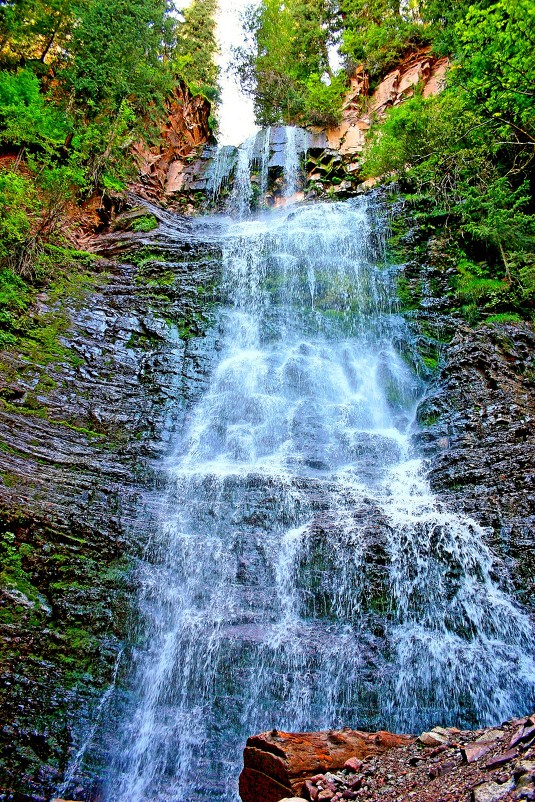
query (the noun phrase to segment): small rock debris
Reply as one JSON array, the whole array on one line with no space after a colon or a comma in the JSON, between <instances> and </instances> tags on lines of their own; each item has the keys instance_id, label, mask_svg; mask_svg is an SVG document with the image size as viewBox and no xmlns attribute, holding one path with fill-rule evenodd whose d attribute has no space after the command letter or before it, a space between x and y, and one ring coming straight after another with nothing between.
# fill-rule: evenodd
<instances>
[{"instance_id":1,"label":"small rock debris","mask_svg":"<svg viewBox=\"0 0 535 802\"><path fill-rule=\"evenodd\" d=\"M506 722L498 729L467 731L438 727L423 733L411 743L362 760L351 758L345 762L343 769L314 775L304 783L300 797L310 801L341 802L345 800L368 800L372 802L478 802L514 802L518 800L535 801L535 715Z\"/></svg>"}]
</instances>

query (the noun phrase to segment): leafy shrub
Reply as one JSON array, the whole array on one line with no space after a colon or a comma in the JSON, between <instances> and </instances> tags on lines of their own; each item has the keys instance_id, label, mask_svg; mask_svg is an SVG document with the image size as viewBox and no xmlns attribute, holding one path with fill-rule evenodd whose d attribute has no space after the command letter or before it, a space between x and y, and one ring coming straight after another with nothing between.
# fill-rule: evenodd
<instances>
[{"instance_id":1,"label":"leafy shrub","mask_svg":"<svg viewBox=\"0 0 535 802\"><path fill-rule=\"evenodd\" d=\"M37 146L49 154L55 153L64 143L71 128L64 114L49 100L42 94L39 80L33 72L28 69L20 69L15 73L0 70L0 141L23 146Z\"/></svg>"}]
</instances>

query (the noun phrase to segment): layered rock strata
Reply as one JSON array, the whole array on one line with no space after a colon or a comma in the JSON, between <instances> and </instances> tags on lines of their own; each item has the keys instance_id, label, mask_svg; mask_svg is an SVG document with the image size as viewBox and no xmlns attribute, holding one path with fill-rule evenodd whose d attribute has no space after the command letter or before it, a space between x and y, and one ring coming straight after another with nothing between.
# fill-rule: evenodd
<instances>
[{"instance_id":1,"label":"layered rock strata","mask_svg":"<svg viewBox=\"0 0 535 802\"><path fill-rule=\"evenodd\" d=\"M205 382L205 360L199 338L207 324L218 267L217 254L194 244L186 221L175 223L171 252L164 236L134 235L138 257L98 261L82 291L71 290L59 300L42 292L33 313L40 339L30 351L15 347L0 356L0 545L2 561L0 588L0 701L2 713L0 736L0 799L23 801L49 799L93 735L107 695L128 661L122 647L136 592L129 572L154 524L162 477L157 467L173 431ZM99 751L82 775L75 764L72 777L77 799L98 793ZM115 237L108 250L121 248ZM122 234L123 249L129 236Z\"/></svg>"},{"instance_id":2,"label":"layered rock strata","mask_svg":"<svg viewBox=\"0 0 535 802\"><path fill-rule=\"evenodd\" d=\"M457 509L461 509L487 528L489 544L506 566L518 598L533 609L535 596L535 361L535 333L530 323L520 324L492 324L473 329L460 325L444 354L444 364L437 381L418 411L422 433L417 437L430 459L430 478L434 490Z\"/></svg>"}]
</instances>

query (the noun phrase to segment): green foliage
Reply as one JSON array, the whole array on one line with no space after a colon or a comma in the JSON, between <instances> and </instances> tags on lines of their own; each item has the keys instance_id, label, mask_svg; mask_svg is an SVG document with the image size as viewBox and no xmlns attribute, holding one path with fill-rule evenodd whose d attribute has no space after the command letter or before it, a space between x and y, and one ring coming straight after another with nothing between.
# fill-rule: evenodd
<instances>
[{"instance_id":1,"label":"green foliage","mask_svg":"<svg viewBox=\"0 0 535 802\"><path fill-rule=\"evenodd\" d=\"M12 170L0 170L0 267L15 267L18 263L20 252L31 233L33 221L39 211L40 206L34 186L30 179Z\"/></svg>"},{"instance_id":2,"label":"green foliage","mask_svg":"<svg viewBox=\"0 0 535 802\"><path fill-rule=\"evenodd\" d=\"M170 26L167 18L168 8L165 0L93 0L78 6L77 23L73 31L70 47L71 61L61 74L67 92L73 99L79 114L87 121L98 119L102 122L109 114L109 131L113 130L126 100L132 109L146 116L152 109L161 110L166 94L172 89L172 77L169 70L160 61L170 37Z\"/></svg>"},{"instance_id":3,"label":"green foliage","mask_svg":"<svg viewBox=\"0 0 535 802\"><path fill-rule=\"evenodd\" d=\"M129 149L134 141L157 142L168 99L176 85L177 73L194 89L214 99L216 95L217 70L213 58L216 47L213 16L216 0L196 0L186 12L183 21L177 18L172 0L35 0L7 0L0 4L0 143L26 149L25 157L32 159L32 168L46 191L47 171L61 167L64 171L62 182L77 193L87 192L97 186L110 191L123 191L125 182L135 175L136 166Z\"/></svg>"},{"instance_id":4,"label":"green foliage","mask_svg":"<svg viewBox=\"0 0 535 802\"><path fill-rule=\"evenodd\" d=\"M48 153L55 153L64 143L69 130L69 125L64 114L51 103L41 92L40 83L36 75L30 69L21 69L14 73L0 71L0 141L21 146L38 146Z\"/></svg>"},{"instance_id":5,"label":"green foliage","mask_svg":"<svg viewBox=\"0 0 535 802\"><path fill-rule=\"evenodd\" d=\"M535 290L535 223L532 188L534 179L532 158L535 129L535 69L529 32L535 11L532 4L523 0L483 0L470 5L461 1L442 18L436 3L423 3L424 15L442 48L448 47L455 57L446 89L440 96L427 99L417 96L390 111L385 121L373 132L365 154L365 176L395 175L400 181L422 224L446 231L456 258L458 274L451 283L467 319L474 322L482 310L505 314L511 308L524 317L532 314Z\"/></svg>"},{"instance_id":6,"label":"green foliage","mask_svg":"<svg viewBox=\"0 0 535 802\"><path fill-rule=\"evenodd\" d=\"M32 295L30 289L24 281L9 268L5 268L0 271L0 348L15 343L17 339L16 335L19 328L19 319L27 310L31 302Z\"/></svg>"},{"instance_id":7,"label":"green foliage","mask_svg":"<svg viewBox=\"0 0 535 802\"><path fill-rule=\"evenodd\" d=\"M396 66L405 54L430 42L431 31L423 25L416 10L412 4L402 4L397 0L341 0L340 9L344 19L342 52L347 56L351 64L362 64L370 76L372 83Z\"/></svg>"},{"instance_id":8,"label":"green foliage","mask_svg":"<svg viewBox=\"0 0 535 802\"><path fill-rule=\"evenodd\" d=\"M304 118L308 124L319 125L329 125L336 124L340 121L342 104L347 90L346 78L344 72L334 76L327 84L317 73L312 73L305 82L306 91L304 95Z\"/></svg>"},{"instance_id":9,"label":"green foliage","mask_svg":"<svg viewBox=\"0 0 535 802\"><path fill-rule=\"evenodd\" d=\"M135 232L149 232L157 228L158 228L158 222L154 215L146 215L136 218L132 223L131 229Z\"/></svg>"},{"instance_id":10,"label":"green foliage","mask_svg":"<svg viewBox=\"0 0 535 802\"><path fill-rule=\"evenodd\" d=\"M0 537L0 586L9 589L15 590L23 594L31 602L35 602L39 599L38 592L31 582L31 578L24 569L22 560L23 558L15 543L15 536L12 532L4 531Z\"/></svg>"},{"instance_id":11,"label":"green foliage","mask_svg":"<svg viewBox=\"0 0 535 802\"><path fill-rule=\"evenodd\" d=\"M498 0L498 2L476 2L468 8L466 16L456 24L459 51L457 64L453 74L455 85L462 86L484 115L491 116L506 128L500 134L513 136L517 145L524 141L533 145L535 141L535 112L534 108L535 62L533 56L535 20L535 6L531 0Z\"/></svg>"},{"instance_id":12,"label":"green foliage","mask_svg":"<svg viewBox=\"0 0 535 802\"><path fill-rule=\"evenodd\" d=\"M131 150L134 142L158 143L167 104L179 78L195 90L215 99L217 72L213 59L215 50L214 23L215 0L196 0L179 20L171 0L9 0L0 3L0 143L10 156L11 169L0 169L0 265L3 293L8 275L12 283L17 274L23 281L20 291L25 298L34 285L41 287L62 276L65 253L55 265L49 246L63 247L65 223L74 203L98 189L104 193L122 193L138 169ZM0 308L1 331L0 345L12 344L20 335L20 325L24 314L12 299ZM140 221L138 230L149 231L154 225L154 221Z\"/></svg>"},{"instance_id":13,"label":"green foliage","mask_svg":"<svg viewBox=\"0 0 535 802\"><path fill-rule=\"evenodd\" d=\"M262 0L259 6L250 8L246 22L249 39L248 44L237 50L235 67L244 89L254 97L257 119L260 124L294 123L299 124L334 123L339 119L346 80L344 72L334 76L329 66L328 49L336 37L337 6L329 0Z\"/></svg>"},{"instance_id":14,"label":"green foliage","mask_svg":"<svg viewBox=\"0 0 535 802\"><path fill-rule=\"evenodd\" d=\"M194 94L203 94L211 100L217 100L217 83L219 72L214 56L217 51L217 42L215 36L215 15L217 8L217 0L194 0L183 12L183 22L177 26L176 35L174 67L175 71L188 85Z\"/></svg>"},{"instance_id":15,"label":"green foliage","mask_svg":"<svg viewBox=\"0 0 535 802\"><path fill-rule=\"evenodd\" d=\"M516 323L521 322L522 318L518 314L512 313L501 313L499 314L491 315L485 320L486 324L501 324Z\"/></svg>"},{"instance_id":16,"label":"green foliage","mask_svg":"<svg viewBox=\"0 0 535 802\"><path fill-rule=\"evenodd\" d=\"M0 61L7 65L16 65L31 61L36 62L36 65L55 64L63 58L68 39L72 29L73 15L73 3L69 0L4 0L0 7Z\"/></svg>"}]
</instances>

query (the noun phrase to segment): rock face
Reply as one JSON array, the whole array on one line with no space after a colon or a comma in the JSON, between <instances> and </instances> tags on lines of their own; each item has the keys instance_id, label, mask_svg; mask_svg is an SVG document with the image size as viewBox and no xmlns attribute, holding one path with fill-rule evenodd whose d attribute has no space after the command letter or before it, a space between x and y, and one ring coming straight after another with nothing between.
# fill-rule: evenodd
<instances>
[{"instance_id":1,"label":"rock face","mask_svg":"<svg viewBox=\"0 0 535 802\"><path fill-rule=\"evenodd\" d=\"M418 412L423 431L417 436L430 461L430 477L433 488L451 505L466 512L488 529L489 544L507 566L517 594L524 604L532 606L535 595L535 554L533 550L533 535L535 528L535 379L534 369L535 334L530 324L493 324L473 329L460 325L445 352L445 363L438 378Z\"/></svg>"},{"instance_id":2,"label":"rock face","mask_svg":"<svg viewBox=\"0 0 535 802\"><path fill-rule=\"evenodd\" d=\"M395 70L389 72L370 95L368 78L361 68L357 69L351 80L351 88L344 104L342 121L338 127L325 130L329 147L336 149L344 156L357 156L363 150L366 134L376 119L383 117L388 108L398 105L408 98L413 96L417 85L422 86L423 97L439 94L444 84L445 74L449 63L446 58L438 59L431 55L429 47L406 57Z\"/></svg>"},{"instance_id":3,"label":"rock face","mask_svg":"<svg viewBox=\"0 0 535 802\"><path fill-rule=\"evenodd\" d=\"M368 734L348 730L314 733L264 733L249 739L244 754L244 769L240 778L240 794L243 802L288 802L304 798L311 801L340 802L353 799L365 799L371 802L404 802L411 799L420 802L491 802L535 799L535 720L533 716L506 722L498 729L467 731L437 727L417 738L386 733Z\"/></svg>"},{"instance_id":4,"label":"rock face","mask_svg":"<svg viewBox=\"0 0 535 802\"><path fill-rule=\"evenodd\" d=\"M152 240L145 234L136 264L127 259L98 262L83 289L73 287L61 299L42 293L34 310L40 339L1 353L0 378L0 695L2 725L0 732L0 798L22 801L50 798L103 711L97 705L119 676L126 659L121 651L135 592L129 570L153 525L156 492L163 478L154 467L165 450L171 434L204 384L206 365L200 338L207 323L218 264L214 254L197 249L186 221L175 223L173 246L165 244L163 231ZM74 773L77 800L91 793L99 770L90 768L84 776Z\"/></svg>"},{"instance_id":5,"label":"rock face","mask_svg":"<svg viewBox=\"0 0 535 802\"><path fill-rule=\"evenodd\" d=\"M387 74L370 95L367 75L358 67L352 78L339 127L326 129L314 128L307 132L308 141L296 150L306 172L305 195L309 197L347 197L356 193L361 186L358 158L364 147L366 135L375 121L382 118L389 107L397 105L413 95L418 84L426 97L439 93L443 86L449 60L435 58L428 47L406 56L397 69ZM177 210L193 214L203 205L218 205L230 192L237 167L237 148L226 146L218 151L212 139L208 123L211 105L201 97L192 97L184 86L180 86L170 107L168 123L163 133L165 145L157 151L138 150L141 176L134 189L145 198L157 201ZM259 173L266 146L266 130L258 132L250 154L250 169L255 201L262 205L272 206L281 203L284 186L282 173L285 164L286 128L277 125L269 131L268 186L263 186Z\"/></svg>"},{"instance_id":6,"label":"rock face","mask_svg":"<svg viewBox=\"0 0 535 802\"><path fill-rule=\"evenodd\" d=\"M137 192L147 199L163 202L182 188L184 181L182 174L191 159L192 154L196 155L198 150L212 139L209 123L211 108L209 101L201 95L193 96L185 84L180 82L175 89L173 98L168 104L168 111L166 123L162 131L163 144L157 149L148 150L139 144L134 150L140 170L139 180L134 186Z\"/></svg>"},{"instance_id":7,"label":"rock face","mask_svg":"<svg viewBox=\"0 0 535 802\"><path fill-rule=\"evenodd\" d=\"M265 733L249 738L244 753L244 767L239 780L240 796L244 802L276 802L286 796L300 796L305 782L312 776L323 772L341 769L350 758L366 759L392 748L406 745L413 740L408 736L398 736L387 732L367 733L346 729L347 730L312 733L287 733L275 731Z\"/></svg>"}]
</instances>

